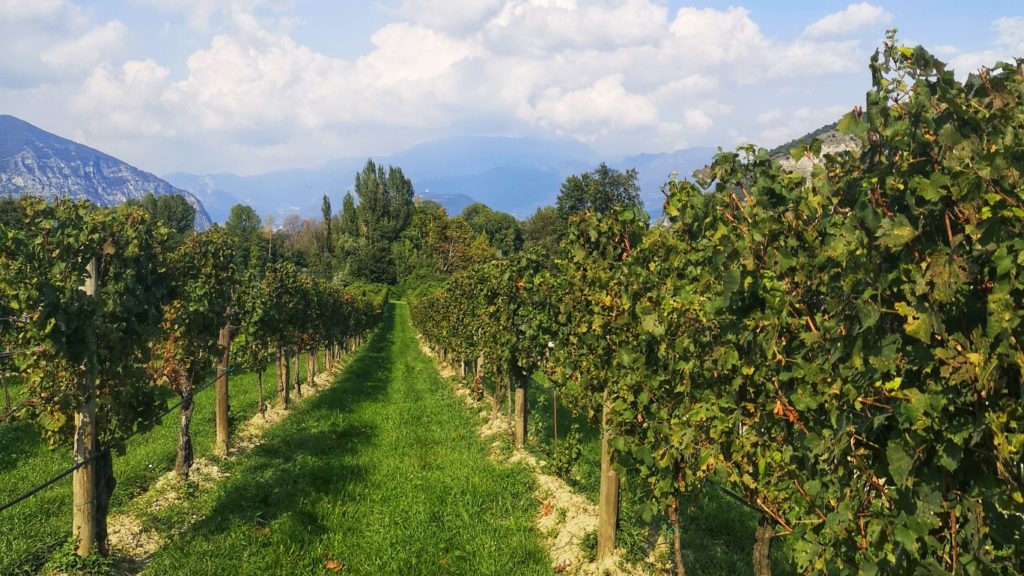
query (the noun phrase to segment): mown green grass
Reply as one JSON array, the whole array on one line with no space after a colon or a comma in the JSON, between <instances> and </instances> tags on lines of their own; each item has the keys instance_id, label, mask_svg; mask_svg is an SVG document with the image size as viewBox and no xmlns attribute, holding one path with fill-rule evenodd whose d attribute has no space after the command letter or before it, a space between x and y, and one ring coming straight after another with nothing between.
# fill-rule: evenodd
<instances>
[{"instance_id":1,"label":"mown green grass","mask_svg":"<svg viewBox=\"0 0 1024 576\"><path fill-rule=\"evenodd\" d=\"M35 574L70 537L71 515L71 481L68 477L19 505L0 514L0 575ZM71 464L71 453L68 447L49 448L41 439L32 423L19 421L0 425L0 502L6 502L31 488L44 482ZM118 483L112 501L112 514L124 510L133 498L143 492L160 476L173 469L176 452L178 418L175 410L151 430L130 440L126 454L114 458L115 475ZM197 395L192 430L196 457L214 458L214 395L211 387ZM230 378L230 406L233 425L243 422L257 413L257 374L241 374ZM271 367L264 375L264 395L269 400L277 396ZM12 393L21 394L20 389L12 388Z\"/></svg>"},{"instance_id":2,"label":"mown green grass","mask_svg":"<svg viewBox=\"0 0 1024 576\"><path fill-rule=\"evenodd\" d=\"M403 303L392 306L381 330L353 360L334 385L295 410L286 421L268 431L263 444L224 468L231 475L206 501L205 519L159 551L146 570L152 574L328 574L328 561L343 565L345 575L519 575L552 574L533 521L537 509L530 472L520 467L501 467L488 459L487 445L475 434L475 421L419 349Z\"/></svg>"}]
</instances>

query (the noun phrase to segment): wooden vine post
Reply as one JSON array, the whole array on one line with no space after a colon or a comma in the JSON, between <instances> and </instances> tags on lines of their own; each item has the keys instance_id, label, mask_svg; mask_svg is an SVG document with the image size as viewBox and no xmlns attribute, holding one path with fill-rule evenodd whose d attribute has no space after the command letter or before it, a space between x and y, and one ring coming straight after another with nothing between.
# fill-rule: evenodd
<instances>
[{"instance_id":1,"label":"wooden vine post","mask_svg":"<svg viewBox=\"0 0 1024 576\"><path fill-rule=\"evenodd\" d=\"M766 515L762 515L757 526L755 534L755 543L753 553L753 568L755 576L770 576L771 572L770 553L771 543L775 530L773 523Z\"/></svg>"},{"instance_id":2,"label":"wooden vine post","mask_svg":"<svg viewBox=\"0 0 1024 576\"><path fill-rule=\"evenodd\" d=\"M97 410L95 377L88 372L93 368L87 367L83 382L84 402L75 412L74 461L76 465L83 464L73 474L72 488L73 496L73 537L76 542L76 553L81 557L86 557L98 551L99 542L97 536L96 466L94 460L94 451L97 446ZM93 258L87 268L88 276L83 287L84 293L95 298L98 291L99 264L97 258ZM95 342L92 342L90 354L95 356Z\"/></svg>"},{"instance_id":3,"label":"wooden vine post","mask_svg":"<svg viewBox=\"0 0 1024 576\"><path fill-rule=\"evenodd\" d=\"M230 324L226 324L221 330L219 336L219 344L224 351L218 369L218 377L216 385L216 452L222 456L227 456L229 451L229 380L228 369L230 360L231 332Z\"/></svg>"},{"instance_id":4,"label":"wooden vine post","mask_svg":"<svg viewBox=\"0 0 1024 576\"><path fill-rule=\"evenodd\" d=\"M306 356L307 376L306 381L308 386L312 386L314 383L314 379L316 375L317 368L315 352L315 348L308 348Z\"/></svg>"},{"instance_id":5,"label":"wooden vine post","mask_svg":"<svg viewBox=\"0 0 1024 576\"><path fill-rule=\"evenodd\" d=\"M515 414L514 418L515 428L515 442L517 447L524 447L527 439L528 431L528 380L514 360L510 363L509 370L510 378L515 389Z\"/></svg>"},{"instance_id":6,"label":"wooden vine post","mask_svg":"<svg viewBox=\"0 0 1024 576\"><path fill-rule=\"evenodd\" d=\"M277 380L279 400L283 409L288 409L290 402L290 362L288 356L283 347L279 346L277 352L278 376Z\"/></svg>"},{"instance_id":7,"label":"wooden vine post","mask_svg":"<svg viewBox=\"0 0 1024 576\"><path fill-rule=\"evenodd\" d=\"M619 501L620 481L618 472L614 469L612 449L609 443L610 438L609 419L612 410L605 392L605 400L603 404L601 426L600 482L597 554L598 561L605 560L613 554L615 547L617 526L619 517Z\"/></svg>"}]
</instances>

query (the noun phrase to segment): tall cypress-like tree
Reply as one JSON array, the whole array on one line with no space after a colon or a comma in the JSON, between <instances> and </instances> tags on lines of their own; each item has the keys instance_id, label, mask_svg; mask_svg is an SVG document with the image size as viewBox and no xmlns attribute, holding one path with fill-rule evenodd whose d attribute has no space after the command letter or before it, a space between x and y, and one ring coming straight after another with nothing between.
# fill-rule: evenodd
<instances>
[{"instance_id":1,"label":"tall cypress-like tree","mask_svg":"<svg viewBox=\"0 0 1024 576\"><path fill-rule=\"evenodd\" d=\"M324 229L324 252L328 255L332 254L333 250L332 217L332 209L329 197L325 194L322 200L322 214Z\"/></svg>"},{"instance_id":2,"label":"tall cypress-like tree","mask_svg":"<svg viewBox=\"0 0 1024 576\"><path fill-rule=\"evenodd\" d=\"M358 251L352 260L351 272L356 276L373 282L392 283L396 280L395 268L391 256L391 246L409 224L412 218L414 192L412 184L400 168L379 166L370 159L362 171L356 175L355 191L359 198L359 204L355 211L360 243ZM343 221L347 217L343 212ZM346 197L346 213L348 208Z\"/></svg>"},{"instance_id":3,"label":"tall cypress-like tree","mask_svg":"<svg viewBox=\"0 0 1024 576\"><path fill-rule=\"evenodd\" d=\"M355 238L359 236L359 230L357 210L352 193L348 191L343 199L342 211L340 216L339 233L345 235Z\"/></svg>"}]
</instances>

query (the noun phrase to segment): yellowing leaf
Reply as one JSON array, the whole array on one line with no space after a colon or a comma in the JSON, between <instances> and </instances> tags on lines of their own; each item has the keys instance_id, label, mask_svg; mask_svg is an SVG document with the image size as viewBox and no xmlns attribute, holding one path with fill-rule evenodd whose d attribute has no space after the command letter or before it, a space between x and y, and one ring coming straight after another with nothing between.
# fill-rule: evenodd
<instances>
[{"instance_id":1,"label":"yellowing leaf","mask_svg":"<svg viewBox=\"0 0 1024 576\"><path fill-rule=\"evenodd\" d=\"M891 218L887 218L882 221L876 234L880 244L893 249L901 247L917 236L917 232L904 215L898 215Z\"/></svg>"}]
</instances>

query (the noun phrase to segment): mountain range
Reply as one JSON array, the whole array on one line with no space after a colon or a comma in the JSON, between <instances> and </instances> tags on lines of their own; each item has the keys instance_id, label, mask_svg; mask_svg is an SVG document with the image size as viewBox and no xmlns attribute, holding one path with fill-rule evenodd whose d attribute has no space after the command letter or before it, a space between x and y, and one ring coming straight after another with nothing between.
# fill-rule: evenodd
<instances>
[{"instance_id":1,"label":"mountain range","mask_svg":"<svg viewBox=\"0 0 1024 576\"><path fill-rule=\"evenodd\" d=\"M619 169L637 168L642 200L651 215L660 215L662 202L660 189L673 172L685 177L710 161L716 150L712 148L692 148L671 153L616 157L603 156L588 146L575 140L497 137L464 137L427 142L389 156L374 158L376 163L400 167L412 181L418 197L439 202L454 216L474 201L524 219L539 207L554 204L562 183L567 176L591 170L602 162ZM367 157L338 159L313 168L282 170L248 176L227 173L211 174L174 173L165 175L167 181L196 195L207 208L215 221L223 221L235 203L249 204L261 215L273 214L278 218L294 212L309 218L319 216L323 194L330 197L335 208L339 207L344 194L352 188L355 175L365 165Z\"/></svg>"},{"instance_id":2,"label":"mountain range","mask_svg":"<svg viewBox=\"0 0 1024 576\"><path fill-rule=\"evenodd\" d=\"M262 215L319 217L323 195L329 195L335 208L340 208L342 196L353 187L355 174L362 169L368 158L342 158L311 168L280 170L257 175L172 173L160 178L92 148L45 131L12 116L0 115L0 195L15 196L30 194L45 197L61 196L89 200L104 207L148 195L181 194L196 208L198 229L226 220L233 204L246 203ZM661 213L660 188L674 173L684 177L708 163L716 150L709 148L692 148L669 153L608 158L576 140L498 137L463 137L427 142L389 156L375 158L378 164L399 166L412 181L418 197L439 202L454 216L475 201L524 219L540 207L554 204L565 177L594 169L601 161L618 170L636 168L644 206L654 217Z\"/></svg>"},{"instance_id":3,"label":"mountain range","mask_svg":"<svg viewBox=\"0 0 1024 576\"><path fill-rule=\"evenodd\" d=\"M201 230L211 226L211 220L202 203L188 191L177 188L164 180L102 152L48 132L12 116L0 114L0 196L15 196L32 195L48 198L56 196L88 200L100 206L111 206L130 200L140 199L147 194L158 196L169 194L181 194L196 210L195 226Z\"/></svg>"}]
</instances>

